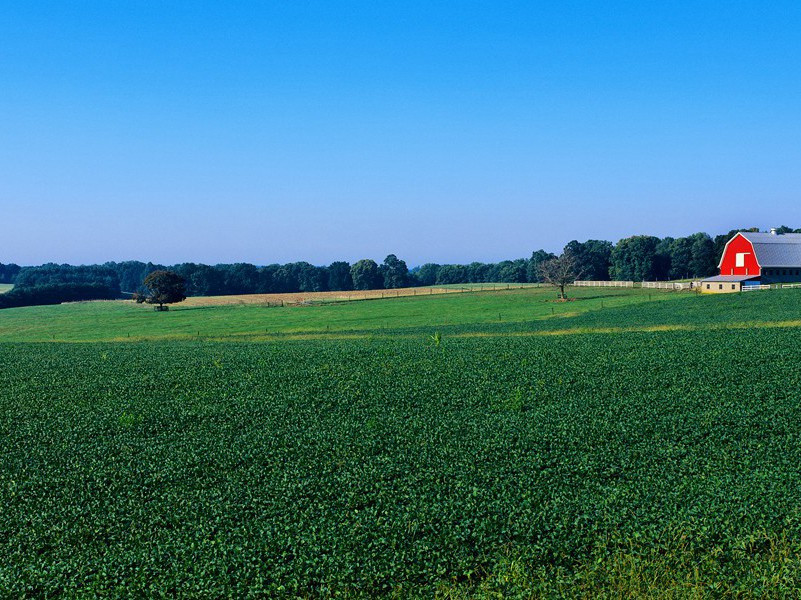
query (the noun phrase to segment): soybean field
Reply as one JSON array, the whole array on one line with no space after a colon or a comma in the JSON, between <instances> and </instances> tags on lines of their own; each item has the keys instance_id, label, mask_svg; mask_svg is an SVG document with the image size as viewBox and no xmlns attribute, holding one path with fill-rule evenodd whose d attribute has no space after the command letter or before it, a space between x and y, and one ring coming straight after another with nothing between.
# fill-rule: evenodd
<instances>
[{"instance_id":1,"label":"soybean field","mask_svg":"<svg viewBox=\"0 0 801 600\"><path fill-rule=\"evenodd\" d=\"M147 596L313 598L338 597L451 598L793 596L801 593L801 330L786 322L786 295L754 297L754 302L778 305L753 311L735 299L709 299L728 310L716 313L705 304L672 313L670 301L593 311L577 317L574 335L560 334L566 324L489 323L392 329L383 335L239 342L205 340L0 344L0 431L3 442L0 482L0 592L3 597L143 597ZM697 327L688 327L687 310L697 310ZM772 319L771 327L745 325Z\"/></svg>"}]
</instances>

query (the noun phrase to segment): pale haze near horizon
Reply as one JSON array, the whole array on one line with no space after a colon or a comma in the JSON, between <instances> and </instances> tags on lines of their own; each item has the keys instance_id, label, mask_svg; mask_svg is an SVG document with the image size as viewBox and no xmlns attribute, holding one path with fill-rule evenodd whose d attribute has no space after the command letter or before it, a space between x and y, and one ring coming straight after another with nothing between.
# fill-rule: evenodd
<instances>
[{"instance_id":1,"label":"pale haze near horizon","mask_svg":"<svg viewBox=\"0 0 801 600\"><path fill-rule=\"evenodd\" d=\"M801 226L801 68L801 6L797 3L675 3L661 7L643 3L421 3L387 4L323 2L214 4L210 3L5 3L0 28L0 215L0 263L94 263L134 259L164 263L285 262L304 260L317 264L396 254L409 264L490 261L528 256L535 249L558 251L571 239L618 239L636 234L681 236L704 230L715 236L736 227Z\"/></svg>"}]
</instances>

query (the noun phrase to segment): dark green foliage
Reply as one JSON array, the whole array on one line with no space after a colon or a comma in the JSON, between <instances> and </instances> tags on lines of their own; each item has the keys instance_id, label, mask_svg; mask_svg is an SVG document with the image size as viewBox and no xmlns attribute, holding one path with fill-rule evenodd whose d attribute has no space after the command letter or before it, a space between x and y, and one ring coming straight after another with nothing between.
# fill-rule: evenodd
<instances>
[{"instance_id":1,"label":"dark green foliage","mask_svg":"<svg viewBox=\"0 0 801 600\"><path fill-rule=\"evenodd\" d=\"M364 259L356 262L351 268L351 274L353 285L353 289L358 290L380 289L383 284L383 278L378 266L372 259Z\"/></svg>"},{"instance_id":2,"label":"dark green foliage","mask_svg":"<svg viewBox=\"0 0 801 600\"><path fill-rule=\"evenodd\" d=\"M0 263L0 283L8 284L12 284L15 280L17 275L21 269L21 267L15 264L4 264Z\"/></svg>"},{"instance_id":3,"label":"dark green foliage","mask_svg":"<svg viewBox=\"0 0 801 600\"><path fill-rule=\"evenodd\" d=\"M519 259L512 261L503 261L489 267L489 280L494 282L513 283L525 283L527 280L527 273L528 261L524 259Z\"/></svg>"},{"instance_id":4,"label":"dark green foliage","mask_svg":"<svg viewBox=\"0 0 801 600\"><path fill-rule=\"evenodd\" d=\"M117 273L118 278L121 291L127 294L132 294L138 291L147 275L156 270L165 270L166 267L138 261L126 261L118 263L112 262L107 262L103 266L111 269ZM184 274L181 269L183 264L172 269Z\"/></svg>"},{"instance_id":5,"label":"dark green foliage","mask_svg":"<svg viewBox=\"0 0 801 600\"><path fill-rule=\"evenodd\" d=\"M165 304L177 303L185 300L186 294L185 279L176 273L169 271L158 270L151 273L144 280L143 285L145 292L136 296L136 302L145 302L149 304L157 304L161 308Z\"/></svg>"},{"instance_id":6,"label":"dark green foliage","mask_svg":"<svg viewBox=\"0 0 801 600\"><path fill-rule=\"evenodd\" d=\"M717 260L715 254L714 242L708 234L704 233L698 233L691 237L692 241L691 250L691 258L689 262L689 271L693 277L704 277L716 274L719 257Z\"/></svg>"},{"instance_id":7,"label":"dark green foliage","mask_svg":"<svg viewBox=\"0 0 801 600\"><path fill-rule=\"evenodd\" d=\"M405 262L397 258L394 254L390 254L385 259L380 268L380 272L383 278L383 287L387 289L403 288L409 286L409 273L408 268Z\"/></svg>"},{"instance_id":8,"label":"dark green foliage","mask_svg":"<svg viewBox=\"0 0 801 600\"><path fill-rule=\"evenodd\" d=\"M345 291L353 289L353 282L350 272L351 266L348 262L342 261L338 261L331 263L328 267L328 290L341 290Z\"/></svg>"},{"instance_id":9,"label":"dark green foliage","mask_svg":"<svg viewBox=\"0 0 801 600\"><path fill-rule=\"evenodd\" d=\"M116 297L120 297L120 285L118 276L115 270L109 267L96 265L82 266L61 265L51 263L36 267L25 267L17 275L14 282L16 288L29 288L69 284L83 285L90 284L95 284L103 286Z\"/></svg>"},{"instance_id":10,"label":"dark green foliage","mask_svg":"<svg viewBox=\"0 0 801 600\"><path fill-rule=\"evenodd\" d=\"M223 272L219 269L205 265L196 265L196 267L190 270L178 268L175 270L187 280L187 291L189 295L207 296L224 294L226 291L226 280ZM262 269L259 274L258 288L264 288L262 281L264 277L264 270Z\"/></svg>"},{"instance_id":11,"label":"dark green foliage","mask_svg":"<svg viewBox=\"0 0 801 600\"><path fill-rule=\"evenodd\" d=\"M0 295L0 309L28 306L37 306L89 300L109 300L118 298L118 292L101 283L67 283L65 284L55 284L39 285L31 287L15 287L10 292Z\"/></svg>"},{"instance_id":12,"label":"dark green foliage","mask_svg":"<svg viewBox=\"0 0 801 600\"><path fill-rule=\"evenodd\" d=\"M459 283L464 283L470 281L470 271L466 265L450 265L442 265L437 272L436 284L445 285Z\"/></svg>"},{"instance_id":13,"label":"dark green foliage","mask_svg":"<svg viewBox=\"0 0 801 600\"><path fill-rule=\"evenodd\" d=\"M741 553L770 558L770 547L758 540L801 537L797 508L801 502L801 335L797 329L673 332L531 338L465 339L444 335L440 346L427 334L414 339L246 344L209 343L0 345L0 432L3 442L0 483L0 597L44 596L323 597L335 594L432 598L439 584L478 582L511 555L541 575L526 581L529 596L560 597L554 579L595 564L597 552L640 552L672 562L670 532L680 531L689 556L717 556L718 566L704 583L719 596L735 590L795 598L799 581L754 573Z\"/></svg>"},{"instance_id":14,"label":"dark green foliage","mask_svg":"<svg viewBox=\"0 0 801 600\"><path fill-rule=\"evenodd\" d=\"M575 258L577 265L577 269L582 272L582 278L590 280L609 280L610 258L613 247L612 243L608 241L596 240L589 240L583 243L573 240L566 245L564 249L564 253L569 253Z\"/></svg>"},{"instance_id":15,"label":"dark green foliage","mask_svg":"<svg viewBox=\"0 0 801 600\"><path fill-rule=\"evenodd\" d=\"M532 255L528 262L527 271L527 281L533 283L542 282L542 278L539 269L540 264L548 260L556 258L555 254L547 252L541 249L532 253Z\"/></svg>"},{"instance_id":16,"label":"dark green foliage","mask_svg":"<svg viewBox=\"0 0 801 600\"><path fill-rule=\"evenodd\" d=\"M426 286L433 286L437 281L438 273L441 267L439 264L431 263L427 263L417 268L412 270L411 274L417 285Z\"/></svg>"},{"instance_id":17,"label":"dark green foliage","mask_svg":"<svg viewBox=\"0 0 801 600\"><path fill-rule=\"evenodd\" d=\"M657 246L660 240L656 237L640 235L620 240L611 253L611 264L610 273L613 279L622 280L641 281L645 280L650 281L658 278L658 271Z\"/></svg>"}]
</instances>

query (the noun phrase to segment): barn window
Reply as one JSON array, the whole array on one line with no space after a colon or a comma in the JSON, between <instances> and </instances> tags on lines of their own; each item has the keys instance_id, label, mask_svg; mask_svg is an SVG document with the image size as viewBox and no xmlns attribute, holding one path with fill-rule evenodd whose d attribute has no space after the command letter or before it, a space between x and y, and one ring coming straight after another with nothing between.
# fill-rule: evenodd
<instances>
[{"instance_id":1,"label":"barn window","mask_svg":"<svg viewBox=\"0 0 801 600\"><path fill-rule=\"evenodd\" d=\"M706 284L706 289L711 289L711 284Z\"/></svg>"},{"instance_id":2,"label":"barn window","mask_svg":"<svg viewBox=\"0 0 801 600\"><path fill-rule=\"evenodd\" d=\"M722 290L723 288L723 284L719 284L719 289Z\"/></svg>"},{"instance_id":3,"label":"barn window","mask_svg":"<svg viewBox=\"0 0 801 600\"><path fill-rule=\"evenodd\" d=\"M732 284L731 287L732 290L736 289L735 284Z\"/></svg>"},{"instance_id":4,"label":"barn window","mask_svg":"<svg viewBox=\"0 0 801 600\"><path fill-rule=\"evenodd\" d=\"M745 257L747 253L736 253L736 257L735 255L736 261L735 266L738 267L744 267L745 265Z\"/></svg>"}]
</instances>

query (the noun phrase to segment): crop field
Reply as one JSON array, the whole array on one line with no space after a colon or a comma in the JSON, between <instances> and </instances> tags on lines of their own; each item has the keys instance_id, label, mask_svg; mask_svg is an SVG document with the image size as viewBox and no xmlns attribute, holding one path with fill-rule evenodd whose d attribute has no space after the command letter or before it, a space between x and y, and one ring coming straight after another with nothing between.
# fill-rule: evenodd
<instances>
[{"instance_id":1,"label":"crop field","mask_svg":"<svg viewBox=\"0 0 801 600\"><path fill-rule=\"evenodd\" d=\"M474 283L458 286L441 286L405 288L386 290L365 290L318 292L307 292L276 294L254 294L219 296L201 296L191 297L182 303L182 307L241 305L293 305L314 304L395 298L408 296L450 294L482 289L507 289L507 284L486 285L482 288ZM521 289L529 286L522 284L510 284L508 289Z\"/></svg>"},{"instance_id":2,"label":"crop field","mask_svg":"<svg viewBox=\"0 0 801 600\"><path fill-rule=\"evenodd\" d=\"M157 313L114 302L6 310L1 315L0 357L0 507L0 597L325 597L466 598L609 597L797 597L801 590L801 295L793 290L738 296L587 292L574 302L554 304L536 289L292 308L221 307ZM172 339L168 319L193 317L196 325L218 312L230 320L241 314L287 319L266 338ZM86 333L93 315L99 340L126 317L133 332L151 322L148 341L93 341ZM60 327L61 342L41 343L44 316ZM334 310L364 310L337 322ZM486 318L501 307L501 319Z\"/></svg>"}]
</instances>

